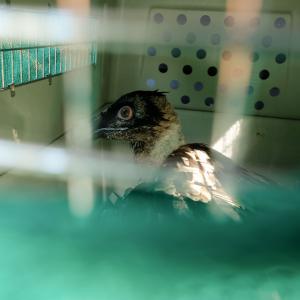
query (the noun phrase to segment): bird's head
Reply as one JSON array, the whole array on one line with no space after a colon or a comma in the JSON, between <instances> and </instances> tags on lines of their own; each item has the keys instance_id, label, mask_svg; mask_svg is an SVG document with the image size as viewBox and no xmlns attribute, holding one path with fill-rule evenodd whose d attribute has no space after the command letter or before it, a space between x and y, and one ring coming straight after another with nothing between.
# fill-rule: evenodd
<instances>
[{"instance_id":1,"label":"bird's head","mask_svg":"<svg viewBox=\"0 0 300 300\"><path fill-rule=\"evenodd\" d=\"M148 142L146 140L158 138L160 134L170 127L174 123L178 122L177 116L172 107L166 98L165 93L157 91L135 91L122 96L108 107L105 111L101 112L100 117L100 121L95 130L95 137L99 138L125 140L132 142Z\"/></svg>"}]
</instances>

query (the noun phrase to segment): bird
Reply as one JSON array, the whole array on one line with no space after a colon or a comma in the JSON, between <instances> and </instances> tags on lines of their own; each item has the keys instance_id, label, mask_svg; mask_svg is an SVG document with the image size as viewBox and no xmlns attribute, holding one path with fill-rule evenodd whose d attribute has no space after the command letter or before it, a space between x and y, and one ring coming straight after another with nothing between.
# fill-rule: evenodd
<instances>
[{"instance_id":1,"label":"bird","mask_svg":"<svg viewBox=\"0 0 300 300\"><path fill-rule=\"evenodd\" d=\"M184 214L197 204L206 204L210 207L217 207L221 212L239 220L238 211L243 208L233 188L239 186L241 182L266 183L267 179L260 175L251 172L237 165L230 159L203 143L186 143L179 118L167 97L167 93L157 90L152 91L138 90L124 94L114 102L110 106L100 113L100 120L96 126L94 133L97 138L129 141L136 162L149 164L157 166L161 170L166 171L157 176L152 185L154 191L172 197L174 208ZM144 184L139 186L145 188Z\"/></svg>"}]
</instances>

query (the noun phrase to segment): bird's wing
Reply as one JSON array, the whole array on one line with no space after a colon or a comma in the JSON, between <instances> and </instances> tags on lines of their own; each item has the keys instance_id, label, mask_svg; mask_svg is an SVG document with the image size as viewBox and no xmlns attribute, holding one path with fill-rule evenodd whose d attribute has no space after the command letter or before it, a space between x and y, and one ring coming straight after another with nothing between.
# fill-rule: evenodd
<instances>
[{"instance_id":1,"label":"bird's wing","mask_svg":"<svg viewBox=\"0 0 300 300\"><path fill-rule=\"evenodd\" d=\"M222 204L226 204L233 207L239 207L238 201L234 197L234 196L227 192L218 177L219 170L216 170L216 164L209 148L203 144L191 144L182 146L170 154L162 166L170 171L160 178L158 187L167 193L179 197L186 197L192 200L207 203L213 201ZM225 167L223 165L218 168Z\"/></svg>"}]
</instances>

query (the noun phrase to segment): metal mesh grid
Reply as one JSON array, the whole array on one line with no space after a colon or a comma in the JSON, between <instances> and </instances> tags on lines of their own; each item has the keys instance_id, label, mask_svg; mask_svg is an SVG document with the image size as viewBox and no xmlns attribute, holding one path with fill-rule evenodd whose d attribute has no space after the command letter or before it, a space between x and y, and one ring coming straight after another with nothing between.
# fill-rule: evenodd
<instances>
[{"instance_id":1,"label":"metal mesh grid","mask_svg":"<svg viewBox=\"0 0 300 300\"><path fill-rule=\"evenodd\" d=\"M69 45L34 45L30 42L26 43L22 42L4 42L1 44L0 55L0 79L1 89L6 89L13 85L17 86L54 76L59 75L72 70L97 63L97 50L95 44Z\"/></svg>"}]
</instances>

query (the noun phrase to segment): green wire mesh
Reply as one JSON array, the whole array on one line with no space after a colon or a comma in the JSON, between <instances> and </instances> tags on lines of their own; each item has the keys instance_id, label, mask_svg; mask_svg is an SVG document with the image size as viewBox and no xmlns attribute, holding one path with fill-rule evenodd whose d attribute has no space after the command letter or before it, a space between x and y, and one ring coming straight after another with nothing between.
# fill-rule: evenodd
<instances>
[{"instance_id":1,"label":"green wire mesh","mask_svg":"<svg viewBox=\"0 0 300 300\"><path fill-rule=\"evenodd\" d=\"M90 65L95 65L97 61L97 49L94 43L88 45L84 44L72 45L33 45L29 43L15 42L4 42L0 44L0 89L6 89L13 85L17 86L65 73L75 69Z\"/></svg>"}]
</instances>

